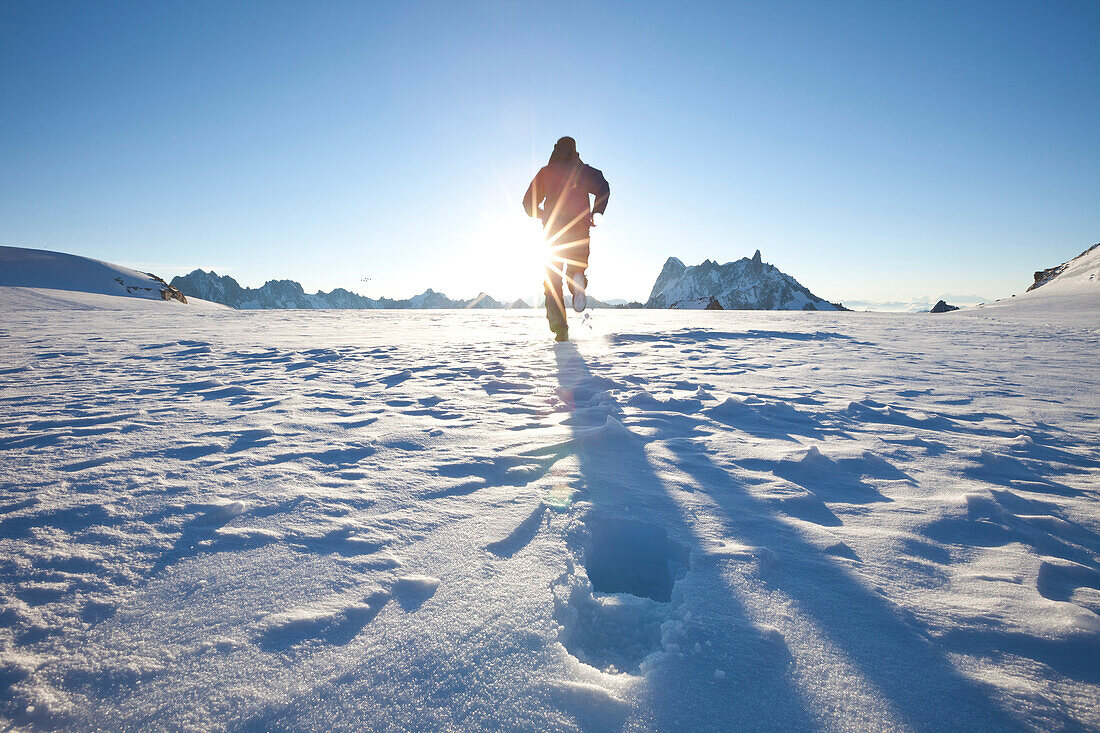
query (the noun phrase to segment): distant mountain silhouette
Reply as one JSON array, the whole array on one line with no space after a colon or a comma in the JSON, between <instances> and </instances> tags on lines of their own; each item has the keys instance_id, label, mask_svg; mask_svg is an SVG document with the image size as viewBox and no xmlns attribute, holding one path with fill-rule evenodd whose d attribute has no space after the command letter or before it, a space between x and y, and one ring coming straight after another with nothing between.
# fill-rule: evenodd
<instances>
[{"instance_id":1,"label":"distant mountain silhouette","mask_svg":"<svg viewBox=\"0 0 1100 733\"><path fill-rule=\"evenodd\" d=\"M531 307L521 300L505 304L483 292L471 300L456 300L429 288L422 293L407 299L371 298L340 288L328 292L306 293L298 282L291 280L271 280L258 288L242 287L232 276L219 276L214 272L197 269L186 275L173 278L170 285L188 295L240 309L513 309Z\"/></svg>"},{"instance_id":2,"label":"distant mountain silhouette","mask_svg":"<svg viewBox=\"0 0 1100 733\"><path fill-rule=\"evenodd\" d=\"M652 289L646 308L750 310L819 310L826 311L847 310L842 305L831 303L815 295L793 278L762 260L758 249L754 256L723 264L708 259L696 266L686 266L677 258L671 257L667 260Z\"/></svg>"}]
</instances>

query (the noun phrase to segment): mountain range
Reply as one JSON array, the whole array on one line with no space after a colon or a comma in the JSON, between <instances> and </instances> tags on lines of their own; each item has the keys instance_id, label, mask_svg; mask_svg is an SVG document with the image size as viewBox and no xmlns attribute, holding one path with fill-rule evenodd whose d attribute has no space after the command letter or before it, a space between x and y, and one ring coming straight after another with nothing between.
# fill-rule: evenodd
<instances>
[{"instance_id":1,"label":"mountain range","mask_svg":"<svg viewBox=\"0 0 1100 733\"><path fill-rule=\"evenodd\" d=\"M542 307L541 300L533 306L520 299L509 303L499 301L483 292L471 300L456 300L430 288L408 299L371 298L340 288L328 292L306 293L298 282L291 280L271 280L258 288L243 287L231 276L219 276L216 272L197 269L186 275L173 277L171 286L195 297L240 309L498 309L514 309ZM594 308L607 308L613 306L589 296L588 306Z\"/></svg>"},{"instance_id":2,"label":"mountain range","mask_svg":"<svg viewBox=\"0 0 1100 733\"><path fill-rule=\"evenodd\" d=\"M306 293L298 282L291 280L271 280L258 288L242 287L233 277L197 269L186 275L172 278L171 285L196 297L240 309L450 309L464 308L493 309L519 307L530 307L521 301L506 305L483 293L470 300L454 300L429 288L422 293L411 298L397 300L385 297L374 299L340 288L327 292Z\"/></svg>"},{"instance_id":3,"label":"mountain range","mask_svg":"<svg viewBox=\"0 0 1100 733\"><path fill-rule=\"evenodd\" d=\"M842 305L829 302L815 295L793 278L763 260L758 249L753 257L722 264L709 260L695 266L687 266L673 256L667 260L645 304L624 304L620 301L614 305L589 297L589 308L630 307L689 309L784 310L847 310ZM173 278L170 285L186 294L239 309L295 308L300 309L501 309L541 307L541 302L532 306L521 300L505 304L484 293L470 300L455 300L430 288L408 299L371 298L340 288L327 292L306 293L298 282L291 280L272 280L257 288L242 287L234 278L197 269L186 275Z\"/></svg>"}]
</instances>

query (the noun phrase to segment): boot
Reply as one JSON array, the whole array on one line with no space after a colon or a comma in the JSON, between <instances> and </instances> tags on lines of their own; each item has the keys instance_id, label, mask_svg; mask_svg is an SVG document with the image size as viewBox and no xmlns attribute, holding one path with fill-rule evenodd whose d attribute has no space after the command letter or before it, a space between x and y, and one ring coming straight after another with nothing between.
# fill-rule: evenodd
<instances>
[{"instance_id":1,"label":"boot","mask_svg":"<svg viewBox=\"0 0 1100 733\"><path fill-rule=\"evenodd\" d=\"M579 271L573 274L570 286L570 290L572 294L572 305L574 310L579 313L584 311L587 305L586 288L587 284L585 272Z\"/></svg>"}]
</instances>

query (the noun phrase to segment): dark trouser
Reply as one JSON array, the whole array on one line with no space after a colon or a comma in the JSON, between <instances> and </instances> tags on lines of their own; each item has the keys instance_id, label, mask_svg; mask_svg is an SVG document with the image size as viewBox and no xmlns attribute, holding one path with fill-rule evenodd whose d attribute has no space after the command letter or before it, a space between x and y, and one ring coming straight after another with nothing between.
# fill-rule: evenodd
<instances>
[{"instance_id":1,"label":"dark trouser","mask_svg":"<svg viewBox=\"0 0 1100 733\"><path fill-rule=\"evenodd\" d=\"M551 256L546 266L546 274L544 285L546 313L550 329L556 333L567 327L563 287L563 269L570 293L574 294L575 288L572 277L578 272L583 273L588 266L589 250L588 230L584 230L583 235L579 232L567 240L567 244L563 246L551 246Z\"/></svg>"}]
</instances>

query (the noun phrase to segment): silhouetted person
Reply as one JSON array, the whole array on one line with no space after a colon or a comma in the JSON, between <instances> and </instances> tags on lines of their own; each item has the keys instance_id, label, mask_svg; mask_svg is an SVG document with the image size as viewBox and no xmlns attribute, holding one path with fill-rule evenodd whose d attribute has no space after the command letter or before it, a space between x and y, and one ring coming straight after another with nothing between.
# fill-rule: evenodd
<instances>
[{"instance_id":1,"label":"silhouetted person","mask_svg":"<svg viewBox=\"0 0 1100 733\"><path fill-rule=\"evenodd\" d=\"M528 215L541 219L550 250L544 287L546 311L550 328L556 335L556 340L563 341L568 338L568 328L563 297L563 266L575 311L582 312L586 306L586 271L589 256L590 228L596 226L595 215L605 211L609 195L609 185L600 171L582 162L577 152L575 139L563 136L556 143L547 165L540 170L532 181L524 198L524 207Z\"/></svg>"}]
</instances>

